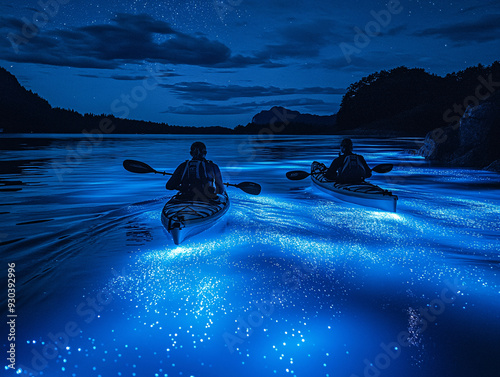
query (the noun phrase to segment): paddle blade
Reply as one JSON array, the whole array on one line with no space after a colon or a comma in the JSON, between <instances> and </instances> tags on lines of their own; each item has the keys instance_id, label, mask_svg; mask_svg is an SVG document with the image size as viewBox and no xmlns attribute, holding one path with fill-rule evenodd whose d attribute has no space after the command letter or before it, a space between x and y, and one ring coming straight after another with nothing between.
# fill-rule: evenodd
<instances>
[{"instance_id":1,"label":"paddle blade","mask_svg":"<svg viewBox=\"0 0 500 377\"><path fill-rule=\"evenodd\" d=\"M254 195L259 195L261 192L261 187L259 184L252 182L242 182L234 186L249 194Z\"/></svg>"},{"instance_id":2,"label":"paddle blade","mask_svg":"<svg viewBox=\"0 0 500 377\"><path fill-rule=\"evenodd\" d=\"M148 165L142 162L134 160L124 160L123 165L124 168L128 171L135 173L151 173L156 171Z\"/></svg>"},{"instance_id":3,"label":"paddle blade","mask_svg":"<svg viewBox=\"0 0 500 377\"><path fill-rule=\"evenodd\" d=\"M393 168L393 164L381 164L376 166L373 169L371 169L377 173L385 173L390 172Z\"/></svg>"},{"instance_id":4,"label":"paddle blade","mask_svg":"<svg viewBox=\"0 0 500 377\"><path fill-rule=\"evenodd\" d=\"M298 170L296 171L290 171L286 173L286 177L291 180L301 180L307 178L310 174L309 172L303 171Z\"/></svg>"}]
</instances>

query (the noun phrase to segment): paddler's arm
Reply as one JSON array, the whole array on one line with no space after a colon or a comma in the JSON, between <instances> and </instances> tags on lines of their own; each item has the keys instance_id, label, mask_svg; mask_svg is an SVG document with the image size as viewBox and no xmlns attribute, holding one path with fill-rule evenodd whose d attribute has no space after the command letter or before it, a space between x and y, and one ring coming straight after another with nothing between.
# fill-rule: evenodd
<instances>
[{"instance_id":1,"label":"paddler's arm","mask_svg":"<svg viewBox=\"0 0 500 377\"><path fill-rule=\"evenodd\" d=\"M169 190L180 190L180 185L183 171L184 171L185 166L186 162L181 163L174 172L170 179L167 181L166 185L166 189Z\"/></svg>"},{"instance_id":2,"label":"paddler's arm","mask_svg":"<svg viewBox=\"0 0 500 377\"><path fill-rule=\"evenodd\" d=\"M335 180L337 177L337 170L341 167L343 160L343 158L344 157L340 156L333 160L333 161L329 168L327 170L324 177L330 180Z\"/></svg>"},{"instance_id":3,"label":"paddler's arm","mask_svg":"<svg viewBox=\"0 0 500 377\"><path fill-rule=\"evenodd\" d=\"M366 173L366 177L364 178L370 178L372 175L372 171L370 167L367 164L363 156L359 155L358 155L360 158L362 164L364 168Z\"/></svg>"},{"instance_id":4,"label":"paddler's arm","mask_svg":"<svg viewBox=\"0 0 500 377\"><path fill-rule=\"evenodd\" d=\"M218 194L223 194L225 191L225 186L223 183L222 176L219 167L214 163L213 163L215 178L215 180L216 190Z\"/></svg>"}]
</instances>

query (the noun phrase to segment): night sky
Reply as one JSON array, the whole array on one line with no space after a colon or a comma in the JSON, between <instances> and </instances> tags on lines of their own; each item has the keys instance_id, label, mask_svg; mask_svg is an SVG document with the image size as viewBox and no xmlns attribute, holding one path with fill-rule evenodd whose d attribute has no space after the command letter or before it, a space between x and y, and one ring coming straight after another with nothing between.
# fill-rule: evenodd
<instances>
[{"instance_id":1,"label":"night sky","mask_svg":"<svg viewBox=\"0 0 500 377\"><path fill-rule=\"evenodd\" d=\"M0 4L0 65L14 74L23 85L48 100L52 106L73 109L82 113L112 114L116 116L186 125L204 126L217 125L232 127L250 122L253 115L277 105L304 112L326 115L337 113L343 92L350 84L373 72L403 65L423 68L432 73L442 75L480 63L487 65L500 58L500 1L442 1L406 0L391 3L369 0L319 0L315 1L275 0L120 1L116 0L2 0Z\"/></svg>"}]
</instances>

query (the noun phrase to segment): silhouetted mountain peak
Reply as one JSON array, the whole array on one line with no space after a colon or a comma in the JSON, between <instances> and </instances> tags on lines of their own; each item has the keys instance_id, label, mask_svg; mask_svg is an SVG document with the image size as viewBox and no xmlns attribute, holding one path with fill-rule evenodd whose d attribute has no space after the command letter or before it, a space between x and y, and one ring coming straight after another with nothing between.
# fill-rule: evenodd
<instances>
[{"instance_id":1,"label":"silhouetted mountain peak","mask_svg":"<svg viewBox=\"0 0 500 377\"><path fill-rule=\"evenodd\" d=\"M265 110L260 112L253 117L252 123L259 125L267 125L275 123L294 123L307 125L324 126L331 126L335 125L336 119L336 115L322 116L311 114L305 114L279 106L274 106L269 110Z\"/></svg>"}]
</instances>

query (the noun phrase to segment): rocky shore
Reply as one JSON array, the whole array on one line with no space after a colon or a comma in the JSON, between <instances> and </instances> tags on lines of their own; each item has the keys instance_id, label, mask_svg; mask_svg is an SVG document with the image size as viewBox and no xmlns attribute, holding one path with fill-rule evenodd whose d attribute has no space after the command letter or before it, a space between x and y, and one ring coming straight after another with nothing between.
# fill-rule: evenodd
<instances>
[{"instance_id":1,"label":"rocky shore","mask_svg":"<svg viewBox=\"0 0 500 377\"><path fill-rule=\"evenodd\" d=\"M427 159L442 164L452 166L477 168L500 172L500 92L496 92L476 106L469 106L460 118L455 123L443 128L435 129L427 134L424 143L418 153Z\"/></svg>"}]
</instances>

